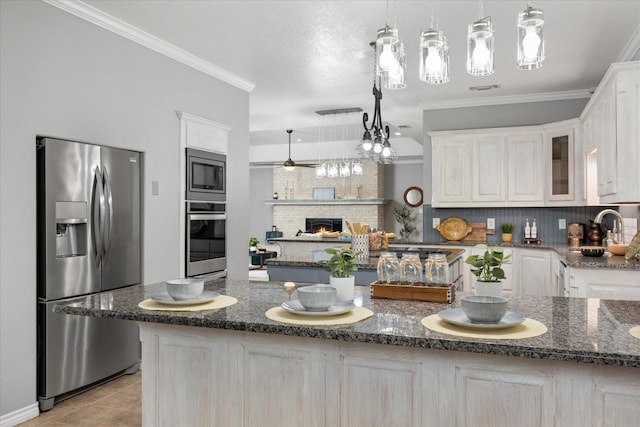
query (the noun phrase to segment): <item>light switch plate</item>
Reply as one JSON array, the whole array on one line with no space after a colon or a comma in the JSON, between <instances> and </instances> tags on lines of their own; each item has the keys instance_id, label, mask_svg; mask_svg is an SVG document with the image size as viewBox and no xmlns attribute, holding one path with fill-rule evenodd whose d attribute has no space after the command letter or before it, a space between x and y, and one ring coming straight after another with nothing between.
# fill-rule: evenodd
<instances>
[{"instance_id":1,"label":"light switch plate","mask_svg":"<svg viewBox=\"0 0 640 427\"><path fill-rule=\"evenodd\" d=\"M159 195L159 185L158 181L152 181L152 195Z\"/></svg>"},{"instance_id":2,"label":"light switch plate","mask_svg":"<svg viewBox=\"0 0 640 427\"><path fill-rule=\"evenodd\" d=\"M432 221L432 227L435 229L440 223L440 218L433 218Z\"/></svg>"},{"instance_id":3,"label":"light switch plate","mask_svg":"<svg viewBox=\"0 0 640 427\"><path fill-rule=\"evenodd\" d=\"M566 229L566 219L562 218L558 220L558 226L560 230L562 230Z\"/></svg>"},{"instance_id":4,"label":"light switch plate","mask_svg":"<svg viewBox=\"0 0 640 427\"><path fill-rule=\"evenodd\" d=\"M487 218L487 230L495 230L495 218Z\"/></svg>"}]
</instances>

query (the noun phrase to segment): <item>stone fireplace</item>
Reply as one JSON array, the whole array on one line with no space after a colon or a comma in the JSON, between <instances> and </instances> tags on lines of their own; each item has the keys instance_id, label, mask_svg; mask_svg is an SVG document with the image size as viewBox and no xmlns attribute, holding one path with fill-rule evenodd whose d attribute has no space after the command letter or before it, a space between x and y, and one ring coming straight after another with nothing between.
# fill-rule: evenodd
<instances>
[{"instance_id":1,"label":"stone fireplace","mask_svg":"<svg viewBox=\"0 0 640 427\"><path fill-rule=\"evenodd\" d=\"M278 193L279 199L266 202L273 205L273 222L283 233L283 237L293 237L300 231L307 231L306 218L332 218L341 220L341 230L347 230L344 221L367 223L373 228L382 229L384 225L384 169L382 165L369 160L363 160L364 171L363 175L340 178L316 178L314 168L297 168L292 171L287 171L282 168L274 168L273 177L273 191ZM314 200L313 195L314 188L331 188L335 188L335 198L328 200Z\"/></svg>"}]
</instances>

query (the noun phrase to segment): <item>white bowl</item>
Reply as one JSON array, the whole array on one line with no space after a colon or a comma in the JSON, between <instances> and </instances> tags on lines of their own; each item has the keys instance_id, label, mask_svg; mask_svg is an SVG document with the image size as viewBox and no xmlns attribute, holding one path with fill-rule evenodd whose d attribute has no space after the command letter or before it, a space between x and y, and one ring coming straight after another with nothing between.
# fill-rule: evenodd
<instances>
[{"instance_id":1,"label":"white bowl","mask_svg":"<svg viewBox=\"0 0 640 427\"><path fill-rule=\"evenodd\" d=\"M181 279L168 280L166 283L168 293L174 300L179 301L191 300L197 298L202 294L204 287L204 279L183 278Z\"/></svg>"},{"instance_id":2,"label":"white bowl","mask_svg":"<svg viewBox=\"0 0 640 427\"><path fill-rule=\"evenodd\" d=\"M337 290L329 285L323 284L319 284L317 285L313 285L301 287L297 289L297 294L301 305L308 311L327 311L335 303L337 296Z\"/></svg>"},{"instance_id":3,"label":"white bowl","mask_svg":"<svg viewBox=\"0 0 640 427\"><path fill-rule=\"evenodd\" d=\"M467 316L472 322L483 323L497 323L503 318L507 311L508 299L504 297L483 295L468 295L461 298L461 306Z\"/></svg>"}]
</instances>

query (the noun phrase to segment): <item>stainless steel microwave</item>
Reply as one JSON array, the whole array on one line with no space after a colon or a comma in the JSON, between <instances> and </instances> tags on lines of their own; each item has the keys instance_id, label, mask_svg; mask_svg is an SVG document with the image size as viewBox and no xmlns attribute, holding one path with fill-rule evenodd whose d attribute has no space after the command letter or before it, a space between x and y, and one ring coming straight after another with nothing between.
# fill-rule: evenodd
<instances>
[{"instance_id":1,"label":"stainless steel microwave","mask_svg":"<svg viewBox=\"0 0 640 427\"><path fill-rule=\"evenodd\" d=\"M188 148L186 150L186 164L187 177L186 200L193 201L226 201L226 156L223 154Z\"/></svg>"}]
</instances>

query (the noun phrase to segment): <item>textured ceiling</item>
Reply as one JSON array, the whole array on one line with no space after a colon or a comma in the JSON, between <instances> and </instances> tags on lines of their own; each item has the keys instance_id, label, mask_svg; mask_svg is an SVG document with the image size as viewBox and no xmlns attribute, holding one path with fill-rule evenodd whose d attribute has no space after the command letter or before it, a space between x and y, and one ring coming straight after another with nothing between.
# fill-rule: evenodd
<instances>
[{"instance_id":1,"label":"textured ceiling","mask_svg":"<svg viewBox=\"0 0 640 427\"><path fill-rule=\"evenodd\" d=\"M399 91L384 91L382 106L383 119L396 126L409 125L404 131L406 136L422 142L422 111L441 102L456 102L498 97L585 90L597 85L609 65L619 59L640 23L640 1L534 1L532 5L545 11L546 60L541 71L521 71L516 69L516 16L527 4L525 0L483 1L484 15L492 16L496 40L495 74L488 77L471 77L465 71L467 25L479 17L479 1L268 1L119 1L88 0L88 4L179 47L256 85L250 96L251 145L287 143L285 128L298 129L298 137L306 141L316 139L319 117L314 111L357 106L372 114L374 98L371 94L373 51L369 45L379 28L384 27L388 7L390 24L395 19L407 51L407 88ZM451 83L439 86L428 85L418 80L418 40L421 29L429 27L432 5L440 27L449 39L451 58ZM469 86L500 84L500 89L484 92L471 92Z\"/></svg>"}]
</instances>

